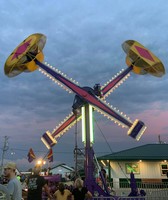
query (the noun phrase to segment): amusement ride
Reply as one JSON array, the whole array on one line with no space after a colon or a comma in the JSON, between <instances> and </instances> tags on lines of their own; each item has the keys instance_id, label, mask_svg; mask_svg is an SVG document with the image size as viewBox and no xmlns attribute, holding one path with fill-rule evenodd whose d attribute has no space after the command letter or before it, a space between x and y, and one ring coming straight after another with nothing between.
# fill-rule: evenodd
<instances>
[{"instance_id":1,"label":"amusement ride","mask_svg":"<svg viewBox=\"0 0 168 200\"><path fill-rule=\"evenodd\" d=\"M58 138L70 129L77 121L82 120L82 140L84 144L85 152L85 162L84 166L85 170L85 184L92 194L96 194L99 196L110 196L106 183L103 176L100 171L101 180L102 178L103 187L100 187L96 182L94 175L94 154L93 145L94 141L93 120L93 111L98 111L112 121L122 127L128 129L127 134L134 139L139 140L143 134L146 128L145 124L140 120L137 119L133 122L124 114L112 106L105 102L105 98L130 76L130 72L142 75L150 74L157 77L161 77L166 73L162 63L152 52L136 41L130 40L125 41L121 46L126 54L126 64L129 67L121 71L103 86L97 84L92 88L87 86L81 87L76 82L69 78L57 69L48 64L44 63L44 56L43 51L46 41L46 36L39 33L35 33L26 38L10 55L6 61L4 69L5 73L8 77L13 77L25 72L32 72L38 69L41 73L45 75L70 93L74 93L75 95L74 101L72 107L72 111L69 116L51 132L47 131L44 133L41 139L48 149L52 148L57 142Z\"/></svg>"}]
</instances>

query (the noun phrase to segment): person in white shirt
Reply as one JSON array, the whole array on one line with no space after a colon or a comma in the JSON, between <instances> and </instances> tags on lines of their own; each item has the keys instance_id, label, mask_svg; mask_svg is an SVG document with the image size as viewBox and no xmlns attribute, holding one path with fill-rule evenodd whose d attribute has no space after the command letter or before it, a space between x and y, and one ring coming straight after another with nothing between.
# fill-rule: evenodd
<instances>
[{"instance_id":1,"label":"person in white shirt","mask_svg":"<svg viewBox=\"0 0 168 200\"><path fill-rule=\"evenodd\" d=\"M7 189L9 194L10 194L11 200L21 200L22 198L22 190L20 181L17 179L16 174L16 164L12 162L10 162L6 164L4 168L4 173L5 177L7 177L9 181L7 185Z\"/></svg>"}]
</instances>

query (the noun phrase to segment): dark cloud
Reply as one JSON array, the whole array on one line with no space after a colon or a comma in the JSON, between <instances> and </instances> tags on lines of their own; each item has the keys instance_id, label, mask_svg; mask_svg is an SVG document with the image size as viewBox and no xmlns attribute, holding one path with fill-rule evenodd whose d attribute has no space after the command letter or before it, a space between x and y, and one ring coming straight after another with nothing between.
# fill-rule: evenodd
<instances>
[{"instance_id":1,"label":"dark cloud","mask_svg":"<svg viewBox=\"0 0 168 200\"><path fill-rule=\"evenodd\" d=\"M161 0L158 2L139 0L126 2L122 0L116 2L112 1L79 1L75 0L47 1L35 1L31 0L28 2L24 0L15 2L11 0L7 1L1 0L0 5L1 9L0 13L1 19L0 24L1 28L0 33L0 78L1 82L0 87L1 94L0 101L0 108L1 112L0 117L1 132L5 135L10 135L10 145L16 146L28 150L31 146L37 150L40 149L45 152L46 150L40 139L44 131L54 129L56 125L64 119L71 111L74 95L62 90L60 87L44 76L38 71L31 73L24 73L14 78L7 78L4 74L3 66L8 56L16 47L21 42L31 34L39 32L47 35L47 41L44 51L46 61L60 70L69 77L75 79L82 86L88 86L93 87L95 83L99 83L103 85L123 68L127 68L125 61L125 54L122 49L121 44L126 40L133 39L138 41L148 48L161 59L167 71L167 65L168 61L167 52L168 34L167 25L168 27L167 14L168 4L166 0ZM131 77L107 98L107 102L116 107L123 112L132 116L140 115L147 110L155 110L157 105L158 112L167 111L167 74L162 78L153 77L149 75L145 76L141 76L131 73ZM137 145L136 141L134 142L127 137L125 129L121 129L98 114L96 115L100 124L102 120L106 125L102 128L114 151L118 149L123 133L125 136L123 148ZM72 153L74 144L73 133L74 129L71 129L54 149L58 151L62 151L62 143L66 144L66 150ZM156 139L149 134L141 141L141 145L147 141L154 142ZM96 137L95 147L96 151L99 151L101 135ZM18 152L18 158L23 159L24 164L27 152L22 151ZM71 163L73 155L65 154ZM63 160L62 155L60 154L55 157L60 161ZM165 126L163 134L166 134L167 126Z\"/></svg>"}]
</instances>

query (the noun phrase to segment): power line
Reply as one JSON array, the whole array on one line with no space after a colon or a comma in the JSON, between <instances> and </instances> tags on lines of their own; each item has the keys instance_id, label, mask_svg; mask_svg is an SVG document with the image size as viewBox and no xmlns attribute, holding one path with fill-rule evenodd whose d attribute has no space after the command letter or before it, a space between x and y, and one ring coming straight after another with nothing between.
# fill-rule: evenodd
<instances>
[{"instance_id":1,"label":"power line","mask_svg":"<svg viewBox=\"0 0 168 200\"><path fill-rule=\"evenodd\" d=\"M73 150L72 152L70 151L54 151L52 152L61 154L63 153L68 154L74 154ZM17 148L11 148L8 150L15 151L22 151L27 152L30 150L26 149L28 150ZM98 154L105 154L110 152L95 152ZM38 150L35 151L41 153L46 153L46 151Z\"/></svg>"},{"instance_id":2,"label":"power line","mask_svg":"<svg viewBox=\"0 0 168 200\"><path fill-rule=\"evenodd\" d=\"M102 135L105 140L105 141L109 148L112 154L113 153L114 153L112 149L111 148L111 147L108 142L106 138L98 124L96 120L95 121L97 126ZM126 178L129 183L129 180L127 176L119 162L117 162L118 165Z\"/></svg>"}]
</instances>

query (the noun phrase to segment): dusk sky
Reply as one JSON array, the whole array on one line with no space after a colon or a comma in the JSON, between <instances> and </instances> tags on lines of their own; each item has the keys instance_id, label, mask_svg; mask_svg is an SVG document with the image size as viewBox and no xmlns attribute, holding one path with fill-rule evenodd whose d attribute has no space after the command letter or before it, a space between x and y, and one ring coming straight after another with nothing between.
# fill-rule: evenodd
<instances>
[{"instance_id":1,"label":"dusk sky","mask_svg":"<svg viewBox=\"0 0 168 200\"><path fill-rule=\"evenodd\" d=\"M12 51L25 39L30 35L34 33L41 33L47 36L47 41L44 49L45 61L63 72L69 77L74 79L82 86L88 86L93 87L95 83L99 83L103 85L121 70L127 68L125 61L126 55L121 46L124 41L132 39L137 41L153 52L163 63L167 72L168 66L168 0L162 0L157 1L149 0L131 0L127 1L123 0L51 0L47 1L41 0L32 0L26 1L14 0L0 0L0 93L0 146L1 150L0 155L2 158L2 151L4 143L4 136L8 136L9 149L5 153L5 157L4 162L11 160L16 161L20 170L28 169L33 166L35 162L29 164L27 160L27 154L30 148L32 148L37 157L43 157L48 151L40 138L46 130L52 131L72 110L74 95L68 93L43 75L37 70L31 73L23 73L13 78L8 78L4 73L4 65L6 60ZM168 142L168 85L167 73L161 79L150 75L138 75L131 72L131 76L105 100L129 116L131 120L140 119L146 124L147 130L138 142L127 136L127 129L123 129L112 122L99 113L95 112L95 141L94 148L96 156L99 156L134 147L152 143L158 143L158 134L163 142ZM58 144L53 147L54 157L54 161L51 165L51 167L62 162L74 167L74 157L73 153L75 142L75 127L73 127L59 140ZM78 147L82 149L80 122L77 126L78 140Z\"/></svg>"}]
</instances>

